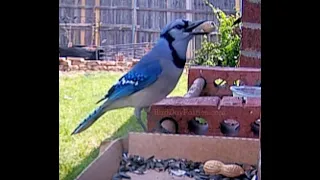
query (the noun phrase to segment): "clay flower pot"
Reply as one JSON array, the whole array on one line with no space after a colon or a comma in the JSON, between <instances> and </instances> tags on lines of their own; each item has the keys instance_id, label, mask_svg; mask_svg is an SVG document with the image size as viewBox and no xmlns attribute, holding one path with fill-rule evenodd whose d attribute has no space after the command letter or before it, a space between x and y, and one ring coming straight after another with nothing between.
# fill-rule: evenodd
<instances>
[{"instance_id":1,"label":"clay flower pot","mask_svg":"<svg viewBox=\"0 0 320 180\"><path fill-rule=\"evenodd\" d=\"M159 121L158 122L157 126L152 132L168 134L178 134L178 124L175 119L174 119L170 117L165 117L163 118Z\"/></svg>"},{"instance_id":2,"label":"clay flower pot","mask_svg":"<svg viewBox=\"0 0 320 180\"><path fill-rule=\"evenodd\" d=\"M233 119L226 119L228 120L223 120L220 124L220 129L222 133L223 134L227 136L237 136L237 133L238 135L240 129L240 125L239 122Z\"/></svg>"},{"instance_id":3,"label":"clay flower pot","mask_svg":"<svg viewBox=\"0 0 320 180\"><path fill-rule=\"evenodd\" d=\"M205 135L208 131L208 125L206 121L204 120L206 119L200 118L195 118L191 120L188 123L188 127L189 131L195 134L200 135Z\"/></svg>"},{"instance_id":4,"label":"clay flower pot","mask_svg":"<svg viewBox=\"0 0 320 180\"><path fill-rule=\"evenodd\" d=\"M251 126L251 130L253 131L254 135L259 136L259 131L260 123L260 119L258 119L252 123Z\"/></svg>"}]
</instances>

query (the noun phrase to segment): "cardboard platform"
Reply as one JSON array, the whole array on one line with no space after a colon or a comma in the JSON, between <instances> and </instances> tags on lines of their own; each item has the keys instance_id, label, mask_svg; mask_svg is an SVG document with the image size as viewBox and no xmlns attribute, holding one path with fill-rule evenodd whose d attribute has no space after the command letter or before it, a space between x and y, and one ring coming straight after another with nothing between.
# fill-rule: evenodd
<instances>
[{"instance_id":1,"label":"cardboard platform","mask_svg":"<svg viewBox=\"0 0 320 180\"><path fill-rule=\"evenodd\" d=\"M148 133L129 133L128 138L117 139L117 140L110 142L108 146L102 154L94 161L79 175L78 180L111 180L112 176L117 172L122 155L126 150L129 154L138 155L145 157L149 157L153 155L158 159L177 158L182 158L191 160L204 162L208 160L219 160L226 163L243 163L256 165L258 162L259 150L260 146L259 139L238 138L203 136L179 135L158 134ZM132 180L187 180L192 179L185 177L175 177L168 174L168 172L159 173L150 169L146 175L137 175L129 174Z\"/></svg>"},{"instance_id":2,"label":"cardboard platform","mask_svg":"<svg viewBox=\"0 0 320 180\"><path fill-rule=\"evenodd\" d=\"M194 180L194 178L190 178L185 176L183 177L178 177L170 175L167 171L165 172L157 172L153 170L148 170L147 169L146 174L142 175L138 175L133 173L127 173L131 178L133 180Z\"/></svg>"}]
</instances>

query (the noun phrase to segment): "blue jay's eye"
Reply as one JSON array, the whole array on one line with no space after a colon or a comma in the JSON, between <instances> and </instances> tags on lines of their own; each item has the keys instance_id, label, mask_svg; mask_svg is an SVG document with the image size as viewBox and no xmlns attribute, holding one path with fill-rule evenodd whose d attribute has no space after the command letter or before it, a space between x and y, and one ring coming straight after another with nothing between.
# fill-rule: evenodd
<instances>
[{"instance_id":1,"label":"blue jay's eye","mask_svg":"<svg viewBox=\"0 0 320 180\"><path fill-rule=\"evenodd\" d=\"M185 27L181 25L177 25L176 27L177 29L181 29Z\"/></svg>"}]
</instances>

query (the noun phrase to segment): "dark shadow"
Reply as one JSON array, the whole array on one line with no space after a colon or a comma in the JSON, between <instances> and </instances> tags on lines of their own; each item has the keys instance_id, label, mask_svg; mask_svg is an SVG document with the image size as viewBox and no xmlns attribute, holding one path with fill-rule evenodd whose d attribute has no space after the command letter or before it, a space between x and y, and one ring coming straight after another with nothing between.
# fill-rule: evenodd
<instances>
[{"instance_id":1,"label":"dark shadow","mask_svg":"<svg viewBox=\"0 0 320 180\"><path fill-rule=\"evenodd\" d=\"M141 126L136 119L136 118L133 114L122 126L117 129L113 135L109 138L106 140L113 140L126 135L130 132L142 132L143 130ZM76 179L79 174L99 155L99 148L95 148L95 149L91 151L89 155L78 164L80 165L75 166L68 175L64 178L61 180L72 180ZM142 114L142 119L145 124L146 124L146 114L144 111Z\"/></svg>"}]
</instances>

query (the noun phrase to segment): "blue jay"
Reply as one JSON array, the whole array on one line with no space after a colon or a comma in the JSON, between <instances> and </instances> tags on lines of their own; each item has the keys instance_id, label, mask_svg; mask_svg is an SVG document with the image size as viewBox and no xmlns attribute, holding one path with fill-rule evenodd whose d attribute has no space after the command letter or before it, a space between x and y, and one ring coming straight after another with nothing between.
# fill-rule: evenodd
<instances>
[{"instance_id":1,"label":"blue jay","mask_svg":"<svg viewBox=\"0 0 320 180\"><path fill-rule=\"evenodd\" d=\"M186 61L186 53L189 41L196 35L208 34L201 32L194 32L193 30L206 21L202 20L192 22L184 19L179 19L167 24L160 34L160 38L152 49L145 55L141 59L131 70L124 75L112 86L104 97L96 103L104 102L79 124L72 134L77 134L82 132L88 128L104 114L108 111L121 108L130 107L135 107L134 113L137 119L144 131L148 131L141 120L141 114L142 110L148 111L151 105L165 98L175 87L183 71Z\"/></svg>"}]
</instances>

